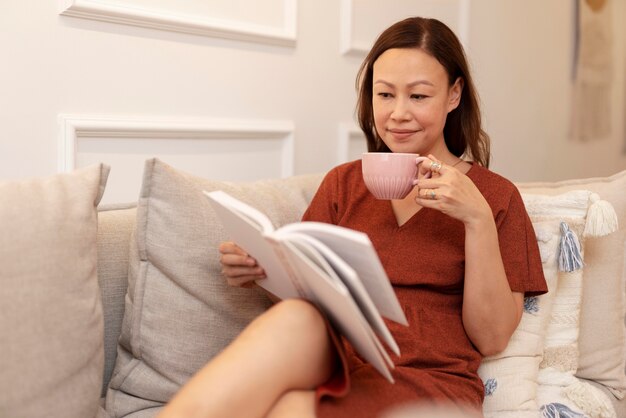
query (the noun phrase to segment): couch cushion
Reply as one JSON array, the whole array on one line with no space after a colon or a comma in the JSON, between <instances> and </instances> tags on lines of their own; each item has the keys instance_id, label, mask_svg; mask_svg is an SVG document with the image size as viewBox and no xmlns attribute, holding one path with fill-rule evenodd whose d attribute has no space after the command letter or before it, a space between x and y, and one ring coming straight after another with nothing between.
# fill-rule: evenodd
<instances>
[{"instance_id":1,"label":"couch cushion","mask_svg":"<svg viewBox=\"0 0 626 418\"><path fill-rule=\"evenodd\" d=\"M223 190L265 212L276 225L298 221L322 175L296 177L247 183L227 183L199 178L177 170L154 158L146 162L142 188L137 210L136 240L131 241L128 291L116 366L107 394L106 409L112 416L150 416L150 408L154 414L192 375L231 341L249 321L268 307L270 303L265 294L257 289L229 288L220 273L218 244L228 238L202 191Z\"/></svg>"},{"instance_id":2,"label":"couch cushion","mask_svg":"<svg viewBox=\"0 0 626 418\"><path fill-rule=\"evenodd\" d=\"M0 298L0 417L44 417L89 418L98 415L103 365L103 319L96 270L97 244L97 216L96 207L103 193L109 169L105 165L96 165L65 174L20 181L0 182Z\"/></svg>"},{"instance_id":3,"label":"couch cushion","mask_svg":"<svg viewBox=\"0 0 626 418\"><path fill-rule=\"evenodd\" d=\"M594 192L612 204L618 214L619 230L615 233L602 237L590 237L586 239L582 305L579 341L579 358L576 376L603 384L611 390L615 396L622 398L626 392L624 329L624 288L626 280L626 271L624 264L626 237L626 170L609 177L570 180L557 182L531 183L517 183L518 187L522 193L557 194L576 189L586 189Z\"/></svg>"},{"instance_id":4,"label":"couch cushion","mask_svg":"<svg viewBox=\"0 0 626 418\"><path fill-rule=\"evenodd\" d=\"M98 282L101 290L104 319L104 346L105 362L102 389L102 396L106 396L106 389L114 368L116 356L118 339L120 334L124 310L124 300L127 289L127 285L129 250L129 245L136 218L136 203L127 205L106 205L98 207Z\"/></svg>"}]
</instances>

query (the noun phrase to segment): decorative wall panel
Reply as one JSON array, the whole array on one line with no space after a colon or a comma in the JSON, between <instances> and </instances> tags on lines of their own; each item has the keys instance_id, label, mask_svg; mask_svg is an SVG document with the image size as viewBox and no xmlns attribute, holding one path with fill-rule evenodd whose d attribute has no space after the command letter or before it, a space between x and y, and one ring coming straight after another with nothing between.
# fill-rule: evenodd
<instances>
[{"instance_id":1,"label":"decorative wall panel","mask_svg":"<svg viewBox=\"0 0 626 418\"><path fill-rule=\"evenodd\" d=\"M339 134L337 158L337 164L361 158L362 153L367 151L367 146L365 137L359 127L353 124L344 123L339 126Z\"/></svg>"},{"instance_id":2,"label":"decorative wall panel","mask_svg":"<svg viewBox=\"0 0 626 418\"><path fill-rule=\"evenodd\" d=\"M297 20L297 0L257 0L254 8L246 7L247 2L243 0L188 0L183 2L174 0L60 0L60 15L145 27L155 29L180 32L205 36L231 39L269 44L291 46L295 44Z\"/></svg>"},{"instance_id":3,"label":"decorative wall panel","mask_svg":"<svg viewBox=\"0 0 626 418\"><path fill-rule=\"evenodd\" d=\"M365 55L377 37L382 31L393 23L406 17L417 16L436 18L447 24L459 37L463 43L467 46L468 36L469 14L470 0L395 0L391 3L374 0L341 0L341 8L340 12L341 20L340 48L342 54Z\"/></svg>"},{"instance_id":4,"label":"decorative wall panel","mask_svg":"<svg viewBox=\"0 0 626 418\"><path fill-rule=\"evenodd\" d=\"M59 119L60 126L58 171L66 172L75 168L103 162L112 166L104 202L121 202L136 201L142 177L143 166L146 159L156 157L177 168L199 176L219 180L246 181L264 178L275 178L293 175L294 127L291 121L211 120L183 120L131 119L61 115Z\"/></svg>"}]
</instances>

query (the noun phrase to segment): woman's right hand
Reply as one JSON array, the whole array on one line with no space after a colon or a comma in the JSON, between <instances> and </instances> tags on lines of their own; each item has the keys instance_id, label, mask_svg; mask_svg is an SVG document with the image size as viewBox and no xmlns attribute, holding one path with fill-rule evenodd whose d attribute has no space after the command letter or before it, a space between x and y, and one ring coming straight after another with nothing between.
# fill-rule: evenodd
<instances>
[{"instance_id":1,"label":"woman's right hand","mask_svg":"<svg viewBox=\"0 0 626 418\"><path fill-rule=\"evenodd\" d=\"M258 265L257 261L233 242L228 241L220 243L219 250L221 254L220 261L222 265L222 274L227 278L227 282L230 286L239 287L252 287L255 281L266 277L265 273L262 267Z\"/></svg>"}]
</instances>

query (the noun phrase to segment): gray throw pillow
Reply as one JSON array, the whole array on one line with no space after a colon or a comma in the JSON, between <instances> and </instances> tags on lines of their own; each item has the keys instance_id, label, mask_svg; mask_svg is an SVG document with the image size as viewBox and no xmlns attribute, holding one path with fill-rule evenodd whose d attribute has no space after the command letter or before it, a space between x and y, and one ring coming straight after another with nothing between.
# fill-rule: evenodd
<instances>
[{"instance_id":1,"label":"gray throw pillow","mask_svg":"<svg viewBox=\"0 0 626 418\"><path fill-rule=\"evenodd\" d=\"M0 417L93 418L98 415L103 371L103 316L96 271L97 247L97 214L96 207L102 196L109 170L105 165L96 165L69 173L34 179L0 182Z\"/></svg>"},{"instance_id":2,"label":"gray throw pillow","mask_svg":"<svg viewBox=\"0 0 626 418\"><path fill-rule=\"evenodd\" d=\"M256 289L229 288L220 272L218 244L228 238L202 191L223 190L265 212L276 225L299 221L321 179L319 175L303 176L246 183L236 183L208 180L179 171L156 159L146 161L142 187L138 203L135 239L131 241L128 289L116 364L106 397L106 411L114 417L139 417L154 416L160 409L193 374L218 353L256 316L269 307L270 302L264 293Z\"/></svg>"}]
</instances>

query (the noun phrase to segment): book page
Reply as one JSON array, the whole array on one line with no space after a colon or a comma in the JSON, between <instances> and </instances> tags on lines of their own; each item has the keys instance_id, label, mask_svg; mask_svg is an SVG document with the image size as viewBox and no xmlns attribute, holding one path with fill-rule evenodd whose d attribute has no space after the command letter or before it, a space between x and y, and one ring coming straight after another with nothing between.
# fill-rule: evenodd
<instances>
[{"instance_id":1,"label":"book page","mask_svg":"<svg viewBox=\"0 0 626 418\"><path fill-rule=\"evenodd\" d=\"M217 215L222 221L231 239L252 256L256 258L267 274L267 278L256 281L259 285L281 298L305 298L318 305L331 321L361 355L389 380L394 382L389 369L394 367L393 363L348 289L324 257L305 240L291 242L282 238L282 234L273 231L270 220L257 210L220 191L208 193L204 192Z\"/></svg>"},{"instance_id":2,"label":"book page","mask_svg":"<svg viewBox=\"0 0 626 418\"><path fill-rule=\"evenodd\" d=\"M309 249L302 251L302 246L308 245L303 241L297 241L281 240L281 243L289 250L284 252L307 285L311 292L312 296L310 300L318 305L342 335L344 335L358 353L370 363L384 376L391 382L394 382L388 367L393 367L393 364L346 287L340 280L335 281L331 279L328 272L322 271L317 263L313 262L305 252L309 254L315 250Z\"/></svg>"},{"instance_id":3,"label":"book page","mask_svg":"<svg viewBox=\"0 0 626 418\"><path fill-rule=\"evenodd\" d=\"M362 283L355 270L334 253L333 251L320 241L308 235L294 232L286 232L279 230L275 234L286 240L294 241L294 240L306 242L317 252L309 256L314 262L321 256L322 258L316 262L336 280L340 280L347 288L365 317L374 330L384 341L387 345L396 355L400 355L399 347L386 325Z\"/></svg>"},{"instance_id":4,"label":"book page","mask_svg":"<svg viewBox=\"0 0 626 418\"><path fill-rule=\"evenodd\" d=\"M256 282L260 286L278 297L283 299L300 297L300 292L292 280L290 272L285 266L284 262L281 258L281 253L276 251L273 244L268 241L264 234L268 232L268 228L273 229L269 220L264 214L240 201L221 191L214 192L204 192L216 213L222 222L230 239L258 261L258 264L264 268L267 277Z\"/></svg>"},{"instance_id":5,"label":"book page","mask_svg":"<svg viewBox=\"0 0 626 418\"><path fill-rule=\"evenodd\" d=\"M316 222L301 222L287 225L279 228L282 232L298 232L306 234L315 238L322 242L331 249L342 259L353 268L354 268L371 298L382 315L403 325L409 325L406 318L384 269L368 236L364 233L334 225Z\"/></svg>"},{"instance_id":6,"label":"book page","mask_svg":"<svg viewBox=\"0 0 626 418\"><path fill-rule=\"evenodd\" d=\"M233 211L250 223L251 223L264 233L270 233L275 229L269 218L263 213L257 209L241 201L222 191L202 192L211 200L220 204L220 205Z\"/></svg>"}]
</instances>

